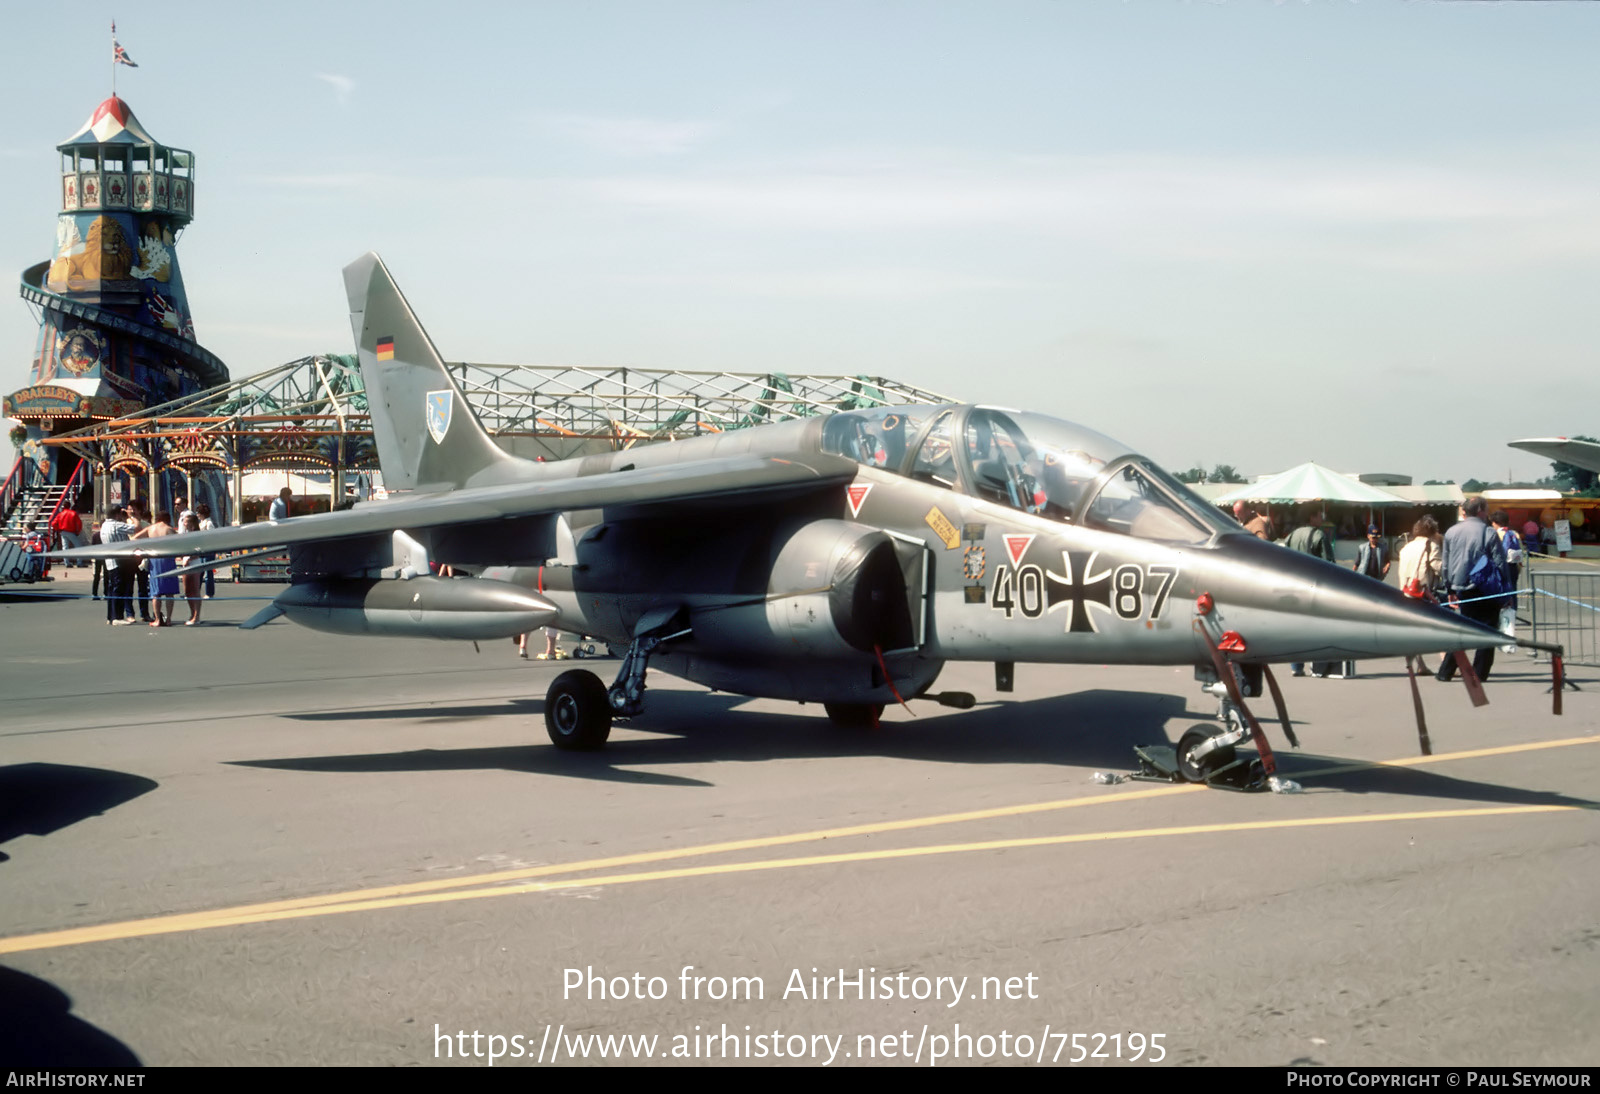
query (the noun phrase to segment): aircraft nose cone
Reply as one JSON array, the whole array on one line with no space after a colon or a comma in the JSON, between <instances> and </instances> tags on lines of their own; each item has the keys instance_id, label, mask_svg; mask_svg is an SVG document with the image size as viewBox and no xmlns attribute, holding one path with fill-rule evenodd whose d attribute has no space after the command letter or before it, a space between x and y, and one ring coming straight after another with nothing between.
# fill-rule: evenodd
<instances>
[{"instance_id":1,"label":"aircraft nose cone","mask_svg":"<svg viewBox=\"0 0 1600 1094\"><path fill-rule=\"evenodd\" d=\"M1253 649L1271 647L1297 659L1355 659L1378 656L1401 656L1483 648L1504 643L1506 636L1438 605L1404 595L1396 588L1343 567L1245 535L1235 535L1222 538L1216 549L1246 577L1243 600L1280 616L1277 621L1256 623L1257 637L1245 634Z\"/></svg>"}]
</instances>

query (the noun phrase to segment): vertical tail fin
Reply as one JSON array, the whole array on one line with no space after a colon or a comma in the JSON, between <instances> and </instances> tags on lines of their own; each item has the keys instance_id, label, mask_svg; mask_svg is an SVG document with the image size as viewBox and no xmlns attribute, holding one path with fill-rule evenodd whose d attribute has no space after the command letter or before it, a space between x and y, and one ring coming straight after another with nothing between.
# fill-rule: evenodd
<instances>
[{"instance_id":1,"label":"vertical tail fin","mask_svg":"<svg viewBox=\"0 0 1600 1094\"><path fill-rule=\"evenodd\" d=\"M469 484L491 469L519 462L494 443L444 366L442 359L377 254L370 252L343 269L353 328L385 487L392 490L442 491Z\"/></svg>"}]
</instances>

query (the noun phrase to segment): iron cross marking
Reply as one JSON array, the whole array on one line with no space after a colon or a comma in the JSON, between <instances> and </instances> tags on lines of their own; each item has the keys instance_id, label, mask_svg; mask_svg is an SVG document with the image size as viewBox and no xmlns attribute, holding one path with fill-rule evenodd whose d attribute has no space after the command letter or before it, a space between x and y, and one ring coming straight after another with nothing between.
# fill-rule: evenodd
<instances>
[{"instance_id":1,"label":"iron cross marking","mask_svg":"<svg viewBox=\"0 0 1600 1094\"><path fill-rule=\"evenodd\" d=\"M1047 571L1048 586L1047 590L1048 610L1053 611L1065 606L1068 617L1066 629L1067 633L1097 633L1097 628L1088 607L1092 604L1111 610L1112 585L1111 581L1112 569L1106 569L1097 574L1090 574L1099 552L1089 553L1086 558L1081 552L1075 560L1070 552L1063 550L1062 554L1067 576Z\"/></svg>"}]
</instances>

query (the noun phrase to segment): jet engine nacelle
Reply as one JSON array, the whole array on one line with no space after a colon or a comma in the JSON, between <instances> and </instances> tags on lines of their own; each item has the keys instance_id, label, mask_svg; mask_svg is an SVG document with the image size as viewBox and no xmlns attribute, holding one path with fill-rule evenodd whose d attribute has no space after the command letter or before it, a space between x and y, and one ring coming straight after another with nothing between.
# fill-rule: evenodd
<instances>
[{"instance_id":1,"label":"jet engine nacelle","mask_svg":"<svg viewBox=\"0 0 1600 1094\"><path fill-rule=\"evenodd\" d=\"M871 656L875 647L887 652L916 644L905 577L894 538L880 530L842 520L817 520L801 526L780 543L769 564L765 599L694 613L693 630L696 648L736 658L780 655L828 658Z\"/></svg>"}]
</instances>

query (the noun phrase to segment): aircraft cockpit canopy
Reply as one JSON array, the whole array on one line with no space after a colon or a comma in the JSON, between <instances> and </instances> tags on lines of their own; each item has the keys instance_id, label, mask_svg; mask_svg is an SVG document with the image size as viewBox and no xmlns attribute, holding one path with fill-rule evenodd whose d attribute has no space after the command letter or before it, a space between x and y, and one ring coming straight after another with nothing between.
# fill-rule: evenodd
<instances>
[{"instance_id":1,"label":"aircraft cockpit canopy","mask_svg":"<svg viewBox=\"0 0 1600 1094\"><path fill-rule=\"evenodd\" d=\"M1216 534L1238 528L1162 469L1112 439L1069 422L1029 412L981 406L936 406L916 405L845 412L831 416L824 425L822 448L877 468L979 497L994 503L1055 520L1166 542L1203 544Z\"/></svg>"}]
</instances>

